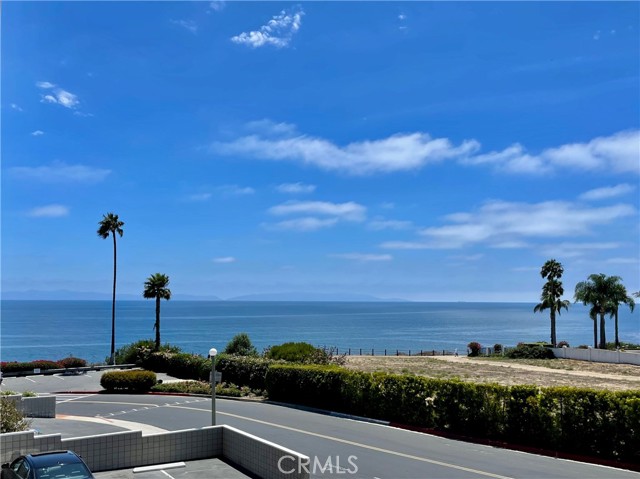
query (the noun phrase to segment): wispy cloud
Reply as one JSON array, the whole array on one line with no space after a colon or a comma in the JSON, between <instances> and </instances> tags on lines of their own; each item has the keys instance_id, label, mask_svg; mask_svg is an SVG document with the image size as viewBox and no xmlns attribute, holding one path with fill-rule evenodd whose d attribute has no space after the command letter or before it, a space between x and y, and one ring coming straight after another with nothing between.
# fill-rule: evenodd
<instances>
[{"instance_id":1,"label":"wispy cloud","mask_svg":"<svg viewBox=\"0 0 640 479\"><path fill-rule=\"evenodd\" d=\"M273 16L271 20L256 31L244 32L232 37L231 41L235 43L248 46L252 48L256 48L268 45L274 46L278 48L282 48L289 45L293 36L300 28L304 12L300 6L296 6L288 11L284 10L277 15Z\"/></svg>"},{"instance_id":2,"label":"wispy cloud","mask_svg":"<svg viewBox=\"0 0 640 479\"><path fill-rule=\"evenodd\" d=\"M464 159L463 163L476 165L485 164L491 165L503 171L512 173L537 174L549 173L558 169L571 169L583 171L609 171L617 173L640 173L640 130L631 130L617 133L607 137L599 137L585 143L571 143L547 149L538 154L528 154L523 146L516 143L503 150L475 156Z\"/></svg>"},{"instance_id":3,"label":"wispy cloud","mask_svg":"<svg viewBox=\"0 0 640 479\"><path fill-rule=\"evenodd\" d=\"M41 95L41 102L57 104L70 109L75 109L79 103L79 101L76 95L56 86L55 84L45 81L36 82L36 86L41 89L48 90L51 92Z\"/></svg>"},{"instance_id":4,"label":"wispy cloud","mask_svg":"<svg viewBox=\"0 0 640 479\"><path fill-rule=\"evenodd\" d=\"M305 232L309 232L332 227L338 223L338 218L303 217L282 221L272 224L263 224L264 227L271 230L287 230Z\"/></svg>"},{"instance_id":5,"label":"wispy cloud","mask_svg":"<svg viewBox=\"0 0 640 479\"><path fill-rule=\"evenodd\" d=\"M31 135L36 137L44 135L44 132L40 130L36 130L32 132Z\"/></svg>"},{"instance_id":6,"label":"wispy cloud","mask_svg":"<svg viewBox=\"0 0 640 479\"><path fill-rule=\"evenodd\" d=\"M15 110L19 112L23 112L23 109L18 105L14 103L11 103L10 106L13 110Z\"/></svg>"},{"instance_id":7,"label":"wispy cloud","mask_svg":"<svg viewBox=\"0 0 640 479\"><path fill-rule=\"evenodd\" d=\"M353 253L344 253L340 254L329 254L328 256L332 258L344 259L349 260L363 262L370 262L391 261L393 258L393 256L389 254L375 254Z\"/></svg>"},{"instance_id":8,"label":"wispy cloud","mask_svg":"<svg viewBox=\"0 0 640 479\"><path fill-rule=\"evenodd\" d=\"M290 130L287 135L281 135L275 138L267 135L256 134L248 135L226 143L216 142L211 145L211 152L229 155L240 155L268 160L287 160L316 166L328 170L342 171L352 174L360 175L381 172L415 170L427 164L439 162L446 159L464 157L476 151L480 145L475 141L466 141L456 147L447 138L431 138L427 133L417 133L397 134L384 139L353 142L341 147L326 139L299 134Z\"/></svg>"},{"instance_id":9,"label":"wispy cloud","mask_svg":"<svg viewBox=\"0 0 640 479\"><path fill-rule=\"evenodd\" d=\"M289 201L269 208L268 213L275 216L295 216L300 215L300 217L282 221L274 224L264 224L267 229L285 230L306 231L314 231L331 227L342 221L353 222L363 222L366 218L366 208L359 204L353 202L337 203L314 201L300 202L302 201Z\"/></svg>"},{"instance_id":10,"label":"wispy cloud","mask_svg":"<svg viewBox=\"0 0 640 479\"><path fill-rule=\"evenodd\" d=\"M209 2L209 8L211 11L215 11L217 12L221 11L225 8L226 4L227 3L223 0L215 0Z\"/></svg>"},{"instance_id":11,"label":"wispy cloud","mask_svg":"<svg viewBox=\"0 0 640 479\"><path fill-rule=\"evenodd\" d=\"M550 201L532 204L497 201L488 201L476 211L468 213L457 213L444 217L450 224L442 226L425 228L418 233L422 239L415 241L395 241L383 243L382 247L392 249L435 249L460 248L475 244L485 244L489 246L502 247L506 241L524 245L526 240L583 236L592 234L593 230L602 225L608 224L618 219L636 215L637 211L632 205L624 204L596 208L563 201Z\"/></svg>"},{"instance_id":12,"label":"wispy cloud","mask_svg":"<svg viewBox=\"0 0 640 479\"><path fill-rule=\"evenodd\" d=\"M227 256L225 257L217 257L213 259L213 263L224 264L232 263L236 262L236 258L231 256Z\"/></svg>"},{"instance_id":13,"label":"wispy cloud","mask_svg":"<svg viewBox=\"0 0 640 479\"><path fill-rule=\"evenodd\" d=\"M369 222L367 226L370 229L375 231L386 230L403 230L410 229L413 225L411 221L392 220L388 220L383 218L378 217Z\"/></svg>"},{"instance_id":14,"label":"wispy cloud","mask_svg":"<svg viewBox=\"0 0 640 479\"><path fill-rule=\"evenodd\" d=\"M255 193L255 189L250 187L244 187L237 185L224 185L217 188L218 191L225 195L230 196L240 196L251 195Z\"/></svg>"},{"instance_id":15,"label":"wispy cloud","mask_svg":"<svg viewBox=\"0 0 640 479\"><path fill-rule=\"evenodd\" d=\"M53 204L34 208L26 214L31 217L46 218L50 218L63 217L69 215L69 208L65 206L58 204Z\"/></svg>"},{"instance_id":16,"label":"wispy cloud","mask_svg":"<svg viewBox=\"0 0 640 479\"><path fill-rule=\"evenodd\" d=\"M180 19L182 20L171 20L171 23L175 25L179 26L185 29L194 34L198 33L198 26L195 21L188 20L184 20Z\"/></svg>"},{"instance_id":17,"label":"wispy cloud","mask_svg":"<svg viewBox=\"0 0 640 479\"><path fill-rule=\"evenodd\" d=\"M615 250L620 248L620 243L614 242L589 242L585 243L573 242L563 242L543 246L541 251L544 256L562 258L574 258L592 254L597 251L608 250Z\"/></svg>"},{"instance_id":18,"label":"wispy cloud","mask_svg":"<svg viewBox=\"0 0 640 479\"><path fill-rule=\"evenodd\" d=\"M633 185L624 183L613 186L598 188L590 190L580 195L579 198L583 200L599 200L617 197L622 196L635 191L636 187ZM640 158L637 160L640 161Z\"/></svg>"},{"instance_id":19,"label":"wispy cloud","mask_svg":"<svg viewBox=\"0 0 640 479\"><path fill-rule=\"evenodd\" d=\"M364 221L367 208L355 202L337 203L314 201L301 202L297 201L290 201L270 208L269 213L273 215L279 216L297 214L309 214L327 216L331 216L349 221Z\"/></svg>"},{"instance_id":20,"label":"wispy cloud","mask_svg":"<svg viewBox=\"0 0 640 479\"><path fill-rule=\"evenodd\" d=\"M49 166L27 167L11 167L8 172L18 178L50 183L61 182L96 183L104 180L112 171L83 165L68 165L62 162L55 162Z\"/></svg>"},{"instance_id":21,"label":"wispy cloud","mask_svg":"<svg viewBox=\"0 0 640 479\"><path fill-rule=\"evenodd\" d=\"M284 183L276 186L276 190L281 193L294 194L302 194L311 193L316 190L316 186L309 184L305 184L298 182L294 183Z\"/></svg>"},{"instance_id":22,"label":"wispy cloud","mask_svg":"<svg viewBox=\"0 0 640 479\"><path fill-rule=\"evenodd\" d=\"M209 200L212 196L212 194L207 192L208 193L198 193L189 195L187 198L188 201L199 202L203 202Z\"/></svg>"}]
</instances>

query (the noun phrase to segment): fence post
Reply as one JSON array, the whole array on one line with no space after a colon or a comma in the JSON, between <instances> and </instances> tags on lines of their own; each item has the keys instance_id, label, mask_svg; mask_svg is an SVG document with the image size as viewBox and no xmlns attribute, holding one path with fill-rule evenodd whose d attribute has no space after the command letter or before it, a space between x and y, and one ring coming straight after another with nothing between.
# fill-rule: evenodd
<instances>
[{"instance_id":1,"label":"fence post","mask_svg":"<svg viewBox=\"0 0 640 479\"><path fill-rule=\"evenodd\" d=\"M360 350L360 355L362 355L362 348L360 348L360 349L359 352Z\"/></svg>"},{"instance_id":2,"label":"fence post","mask_svg":"<svg viewBox=\"0 0 640 479\"><path fill-rule=\"evenodd\" d=\"M411 351L409 348L408 355L411 356Z\"/></svg>"},{"instance_id":3,"label":"fence post","mask_svg":"<svg viewBox=\"0 0 640 479\"><path fill-rule=\"evenodd\" d=\"M351 353L351 348L348 348L348 354L350 357Z\"/></svg>"},{"instance_id":4,"label":"fence post","mask_svg":"<svg viewBox=\"0 0 640 479\"><path fill-rule=\"evenodd\" d=\"M374 350L372 347L372 351L371 355L374 356Z\"/></svg>"},{"instance_id":5,"label":"fence post","mask_svg":"<svg viewBox=\"0 0 640 479\"><path fill-rule=\"evenodd\" d=\"M384 355L387 356L387 351L385 348L384 353Z\"/></svg>"}]
</instances>

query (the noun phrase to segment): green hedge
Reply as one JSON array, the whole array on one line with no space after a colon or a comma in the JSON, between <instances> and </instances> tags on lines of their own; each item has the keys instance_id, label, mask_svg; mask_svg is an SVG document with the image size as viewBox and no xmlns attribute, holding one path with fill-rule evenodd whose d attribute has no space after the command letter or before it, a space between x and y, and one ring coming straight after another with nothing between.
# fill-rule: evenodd
<instances>
[{"instance_id":1,"label":"green hedge","mask_svg":"<svg viewBox=\"0 0 640 479\"><path fill-rule=\"evenodd\" d=\"M504 386L493 384L477 384L412 376L347 371L336 367L273 365L267 371L266 384L269 398L357 415L422 427L438 429L464 435L506 441L518 444L632 462L640 462L640 391L614 392L562 387L544 388L533 386Z\"/></svg>"},{"instance_id":2,"label":"green hedge","mask_svg":"<svg viewBox=\"0 0 640 479\"><path fill-rule=\"evenodd\" d=\"M110 371L103 374L100 380L101 386L108 391L113 392L148 392L157 382L156 374L151 371L128 370L126 371Z\"/></svg>"},{"instance_id":3,"label":"green hedge","mask_svg":"<svg viewBox=\"0 0 640 479\"><path fill-rule=\"evenodd\" d=\"M37 368L42 370L53 369L58 369L62 367L59 363L55 361L45 360L37 360L29 362L4 362L0 363L0 367L3 373L14 372L28 372L32 371Z\"/></svg>"}]
</instances>

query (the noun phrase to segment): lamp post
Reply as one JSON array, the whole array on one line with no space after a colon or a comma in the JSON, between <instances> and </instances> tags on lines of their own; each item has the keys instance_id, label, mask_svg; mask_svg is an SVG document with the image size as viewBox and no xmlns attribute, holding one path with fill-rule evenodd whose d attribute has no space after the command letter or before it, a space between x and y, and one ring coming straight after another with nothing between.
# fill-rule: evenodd
<instances>
[{"instance_id":1,"label":"lamp post","mask_svg":"<svg viewBox=\"0 0 640 479\"><path fill-rule=\"evenodd\" d=\"M217 350L214 348L209 349L209 356L212 362L211 381L212 397L211 416L212 426L216 426L216 409L215 405L216 393L215 367L215 358L217 354Z\"/></svg>"}]
</instances>

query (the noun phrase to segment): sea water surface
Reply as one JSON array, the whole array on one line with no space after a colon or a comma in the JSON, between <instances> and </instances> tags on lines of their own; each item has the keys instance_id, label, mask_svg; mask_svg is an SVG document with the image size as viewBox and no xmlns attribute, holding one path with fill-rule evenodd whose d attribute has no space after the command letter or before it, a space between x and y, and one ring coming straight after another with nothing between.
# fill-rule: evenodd
<instances>
[{"instance_id":1,"label":"sea water surface","mask_svg":"<svg viewBox=\"0 0 640 479\"><path fill-rule=\"evenodd\" d=\"M161 340L179 346L186 351L205 355L212 346L221 351L232 337L239 332L246 332L259 351L266 347L289 341L304 341L320 346L338 347L341 352L350 348L352 353L382 353L386 348L389 355L398 350L416 352L422 350L465 350L469 341L477 341L486 346L495 344L514 345L521 342L549 341L549 313L533 313L534 303L465 303L377 302L299 302L163 301L161 305ZM56 360L72 355L93 362L103 362L109 355L111 336L111 301L38 301L6 300L1 302L0 343L0 360L5 361L22 361L38 359ZM118 301L116 308L116 348L141 339L154 337L155 301ZM593 324L589 317L587 308L580 304L573 304L557 318L558 340L567 340L572 345L593 344ZM640 311L632 313L625 307L620 309L620 337L623 341L640 343ZM607 319L608 340L613 341L613 319Z\"/></svg>"}]
</instances>

